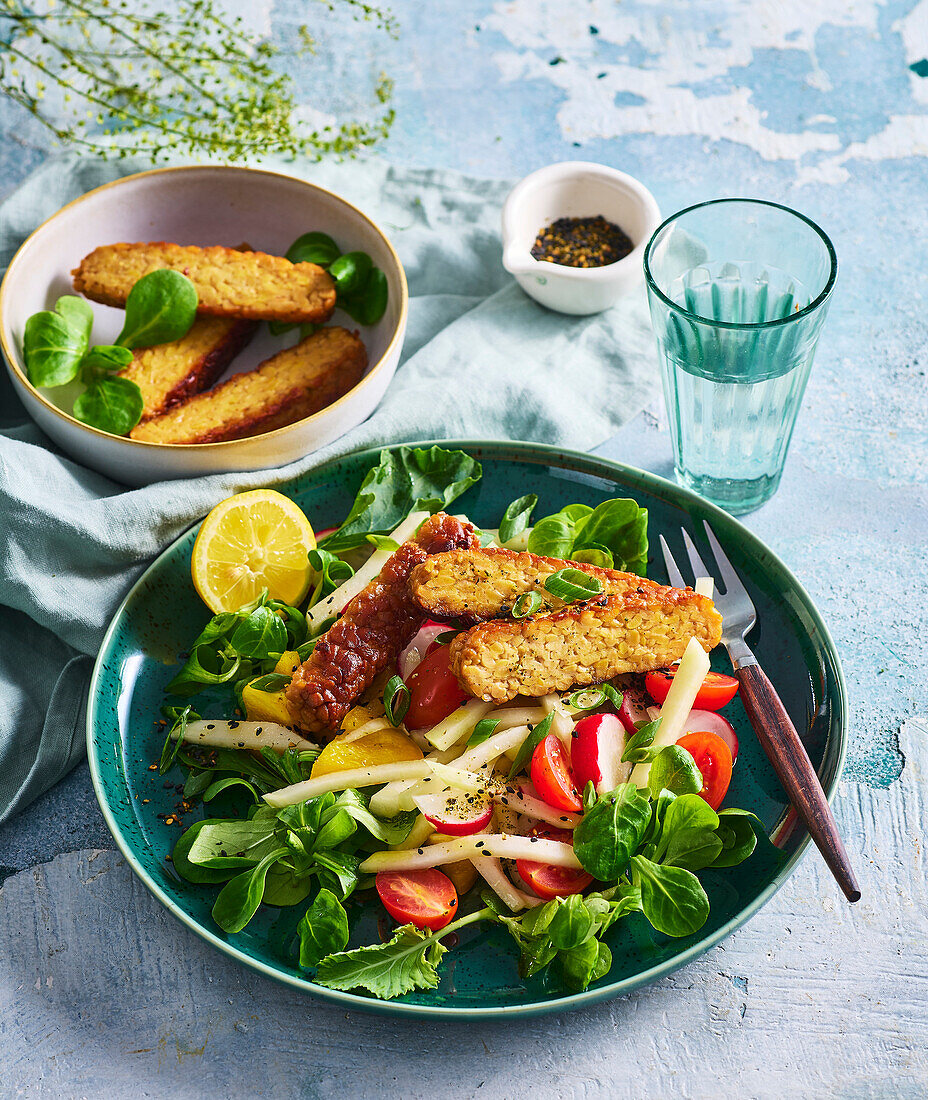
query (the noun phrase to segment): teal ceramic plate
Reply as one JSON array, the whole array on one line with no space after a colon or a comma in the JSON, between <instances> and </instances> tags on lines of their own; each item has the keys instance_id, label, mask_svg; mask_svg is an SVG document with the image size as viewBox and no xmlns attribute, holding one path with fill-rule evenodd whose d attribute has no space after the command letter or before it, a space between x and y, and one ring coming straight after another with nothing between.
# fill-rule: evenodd
<instances>
[{"instance_id":1,"label":"teal ceramic plate","mask_svg":"<svg viewBox=\"0 0 928 1100\"><path fill-rule=\"evenodd\" d=\"M88 710L88 751L96 793L110 829L130 865L164 906L205 940L257 971L344 1006L402 1015L473 1017L530 1015L579 1007L627 992L684 966L737 928L764 904L794 870L809 840L790 828L787 801L737 702L731 708L742 746L727 803L755 810L780 847L756 854L737 869L700 873L711 902L711 916L699 934L675 940L655 932L639 914L617 923L611 934L612 970L583 994L569 996L549 978L520 979L508 935L501 929L468 928L444 964L439 988L390 1002L319 988L298 968L293 947L301 906L281 910L264 907L244 932L226 936L209 917L216 890L180 882L165 859L179 835L177 827L163 823L178 801L178 792L148 766L158 757L165 733L155 723L163 689L179 665L178 657L209 617L191 585L189 565L196 529L191 529L163 552L132 589L107 632L93 675ZM797 725L829 795L836 789L845 751L846 699L839 661L825 625L801 586L778 558L736 520L691 493L651 474L592 457L531 444L454 442L483 462L483 480L454 505L478 523L494 527L508 501L531 490L539 494L539 516L576 501L594 505L607 496L631 496L648 508L652 548L661 532L679 549L679 527L685 524L700 544L701 521L708 518L755 601L760 616L751 642ZM317 529L340 523L377 451L350 455L278 487L298 501ZM352 943L377 942L377 904L357 905ZM654 559L648 575L666 583L663 565ZM727 659L720 648L713 664L724 671Z\"/></svg>"}]
</instances>

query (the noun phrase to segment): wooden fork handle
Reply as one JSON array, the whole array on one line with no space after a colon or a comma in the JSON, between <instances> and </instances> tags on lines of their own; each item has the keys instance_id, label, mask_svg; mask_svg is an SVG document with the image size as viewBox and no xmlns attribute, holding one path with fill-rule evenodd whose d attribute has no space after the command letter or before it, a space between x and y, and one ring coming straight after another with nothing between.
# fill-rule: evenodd
<instances>
[{"instance_id":1,"label":"wooden fork handle","mask_svg":"<svg viewBox=\"0 0 928 1100\"><path fill-rule=\"evenodd\" d=\"M741 698L757 736L792 803L848 900L853 903L860 899L861 893L823 789L806 750L774 687L759 665L751 664L736 669L735 674L739 681Z\"/></svg>"}]
</instances>

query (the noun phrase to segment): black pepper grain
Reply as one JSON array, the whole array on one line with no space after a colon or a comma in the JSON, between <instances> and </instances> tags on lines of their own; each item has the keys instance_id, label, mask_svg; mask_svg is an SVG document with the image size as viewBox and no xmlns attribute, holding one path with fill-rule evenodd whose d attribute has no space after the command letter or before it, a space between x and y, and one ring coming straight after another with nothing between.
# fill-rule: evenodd
<instances>
[{"instance_id":1,"label":"black pepper grain","mask_svg":"<svg viewBox=\"0 0 928 1100\"><path fill-rule=\"evenodd\" d=\"M607 266L627 256L635 246L622 229L601 215L589 217L560 218L539 231L530 253L535 259L575 268L590 268Z\"/></svg>"}]
</instances>

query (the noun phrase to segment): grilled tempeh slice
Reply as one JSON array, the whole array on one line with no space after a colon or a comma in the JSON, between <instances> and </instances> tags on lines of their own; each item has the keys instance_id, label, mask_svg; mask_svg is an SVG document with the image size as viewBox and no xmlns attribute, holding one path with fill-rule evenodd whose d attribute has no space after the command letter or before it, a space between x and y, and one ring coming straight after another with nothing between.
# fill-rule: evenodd
<instances>
[{"instance_id":1,"label":"grilled tempeh slice","mask_svg":"<svg viewBox=\"0 0 928 1100\"><path fill-rule=\"evenodd\" d=\"M473 526L440 512L425 521L414 538L405 542L389 559L377 577L347 604L340 619L320 638L312 653L296 672L286 690L288 707L295 724L302 729L332 735L355 699L372 683L379 672L395 661L403 647L409 643L426 618L410 596L407 583L410 570L430 554L444 551L449 547L474 545L476 539Z\"/></svg>"},{"instance_id":2,"label":"grilled tempeh slice","mask_svg":"<svg viewBox=\"0 0 928 1100\"><path fill-rule=\"evenodd\" d=\"M537 592L542 601L539 613L561 610L569 605L544 589L545 578L561 569L572 568L596 577L602 582L604 593L622 595L646 592L662 588L654 582L633 574L501 548L487 548L470 551L459 550L433 557L415 568L410 577L410 588L418 604L435 617L478 622L510 614L513 604L520 595L533 591Z\"/></svg>"},{"instance_id":3,"label":"grilled tempeh slice","mask_svg":"<svg viewBox=\"0 0 928 1100\"><path fill-rule=\"evenodd\" d=\"M327 321L334 310L336 294L333 280L323 268L311 263L292 263L284 257L220 246L183 246L166 242L118 243L99 247L85 257L72 273L75 289L94 301L113 306L123 306L130 291L139 278L155 270L169 268L184 274L193 282L198 294L198 313L252 320L272 320L297 323Z\"/></svg>"},{"instance_id":4,"label":"grilled tempeh slice","mask_svg":"<svg viewBox=\"0 0 928 1100\"><path fill-rule=\"evenodd\" d=\"M146 420L163 413L213 385L220 377L227 366L248 343L258 323L227 318L200 316L194 322L187 334L177 341L135 350L133 362L118 375L135 382L141 389L144 404L142 420Z\"/></svg>"},{"instance_id":5,"label":"grilled tempeh slice","mask_svg":"<svg viewBox=\"0 0 928 1100\"><path fill-rule=\"evenodd\" d=\"M710 600L689 591L654 585L626 595L614 595L551 613L518 620L495 620L473 627L451 641L451 666L465 690L486 701L507 702L519 695L536 696L601 682L621 673L662 669L681 657L691 637L695 636L707 651L719 643L722 619Z\"/></svg>"},{"instance_id":6,"label":"grilled tempeh slice","mask_svg":"<svg viewBox=\"0 0 928 1100\"><path fill-rule=\"evenodd\" d=\"M162 415L140 423L130 433L131 438L148 442L179 444L208 443L243 438L291 424L320 410L339 398L360 381L367 361L364 345L356 335L338 326L321 330L267 360L254 370L237 374L211 390L197 395Z\"/></svg>"}]
</instances>

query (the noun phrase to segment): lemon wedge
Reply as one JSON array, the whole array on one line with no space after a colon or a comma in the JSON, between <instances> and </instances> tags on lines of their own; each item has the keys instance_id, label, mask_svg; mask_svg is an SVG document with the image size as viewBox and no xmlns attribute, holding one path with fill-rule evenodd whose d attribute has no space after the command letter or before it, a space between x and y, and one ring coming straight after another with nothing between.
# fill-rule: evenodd
<instances>
[{"instance_id":1,"label":"lemon wedge","mask_svg":"<svg viewBox=\"0 0 928 1100\"><path fill-rule=\"evenodd\" d=\"M260 489L237 494L217 504L203 521L194 545L191 566L192 581L200 597L213 613L236 610L259 596L264 587L268 589L271 597L296 606L305 596L314 577L307 555L316 545L313 529L300 508L289 498L274 490Z\"/></svg>"}]
</instances>

